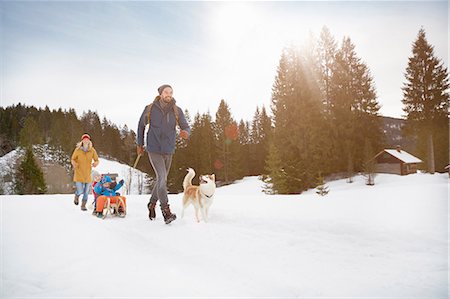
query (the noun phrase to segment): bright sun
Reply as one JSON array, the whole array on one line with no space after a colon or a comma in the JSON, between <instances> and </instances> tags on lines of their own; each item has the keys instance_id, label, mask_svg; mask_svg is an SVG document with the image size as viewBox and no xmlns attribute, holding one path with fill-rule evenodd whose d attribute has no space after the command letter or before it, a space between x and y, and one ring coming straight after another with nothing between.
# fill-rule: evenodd
<instances>
[{"instance_id":1,"label":"bright sun","mask_svg":"<svg viewBox=\"0 0 450 299\"><path fill-rule=\"evenodd\" d=\"M217 39L221 39L221 43L231 46L235 46L235 43L238 42L246 36L252 33L253 30L259 26L259 17L255 7L252 7L252 3L238 2L222 2L215 5L215 9L212 15L212 26L213 34L215 34Z\"/></svg>"}]
</instances>

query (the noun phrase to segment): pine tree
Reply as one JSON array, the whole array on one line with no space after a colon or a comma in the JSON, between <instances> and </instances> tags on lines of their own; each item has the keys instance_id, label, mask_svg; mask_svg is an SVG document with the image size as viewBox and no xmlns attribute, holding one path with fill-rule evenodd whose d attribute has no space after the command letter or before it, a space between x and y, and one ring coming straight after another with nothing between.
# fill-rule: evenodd
<instances>
[{"instance_id":1,"label":"pine tree","mask_svg":"<svg viewBox=\"0 0 450 299\"><path fill-rule=\"evenodd\" d=\"M259 145L261 154L258 158L259 167L258 168L258 174L265 174L265 162L267 158L269 150L269 146L272 139L273 133L272 121L269 115L268 115L264 106L262 106L259 120L260 128L260 141Z\"/></svg>"},{"instance_id":2,"label":"pine tree","mask_svg":"<svg viewBox=\"0 0 450 299\"><path fill-rule=\"evenodd\" d=\"M69 144L67 145L67 149L69 152L73 150L74 146L75 143L79 141L82 134L84 133L81 121L78 118L76 113L74 109L69 109L65 114L65 125L64 130L67 137L69 141Z\"/></svg>"},{"instance_id":3,"label":"pine tree","mask_svg":"<svg viewBox=\"0 0 450 299\"><path fill-rule=\"evenodd\" d=\"M328 194L329 192L329 188L325 183L324 178L322 174L323 173L319 173L318 178L317 176L317 181L316 194L321 195L319 196L324 196Z\"/></svg>"},{"instance_id":4,"label":"pine tree","mask_svg":"<svg viewBox=\"0 0 450 299\"><path fill-rule=\"evenodd\" d=\"M41 144L43 141L43 136L42 132L37 123L32 117L27 117L24 126L20 132L20 143L22 147L30 147L33 145L37 144Z\"/></svg>"},{"instance_id":5,"label":"pine tree","mask_svg":"<svg viewBox=\"0 0 450 299\"><path fill-rule=\"evenodd\" d=\"M335 68L335 57L337 50L337 45L335 40L326 26L324 26L320 34L320 38L318 42L317 51L318 60L319 64L318 68L320 73L319 74L320 85L322 93L322 101L324 105L324 112L328 117L331 113L332 102L331 97L331 89L333 73L333 69Z\"/></svg>"},{"instance_id":6,"label":"pine tree","mask_svg":"<svg viewBox=\"0 0 450 299\"><path fill-rule=\"evenodd\" d=\"M51 136L50 137L51 129L51 120L52 114L48 106L46 106L44 110L40 110L40 114L38 118L38 125L39 127L42 131L43 139L43 143L48 144L50 140Z\"/></svg>"},{"instance_id":7,"label":"pine tree","mask_svg":"<svg viewBox=\"0 0 450 299\"><path fill-rule=\"evenodd\" d=\"M125 124L120 133L121 142L122 146L122 150L121 161L122 161L129 165L133 165L137 155L136 152L136 136L134 132L129 130L127 124L126 126Z\"/></svg>"},{"instance_id":8,"label":"pine tree","mask_svg":"<svg viewBox=\"0 0 450 299\"><path fill-rule=\"evenodd\" d=\"M284 164L276 145L274 143L270 143L269 152L266 163L267 171L268 175L263 176L264 186L264 192L270 194L286 194L290 192L290 189L288 185L288 179L284 168Z\"/></svg>"},{"instance_id":9,"label":"pine tree","mask_svg":"<svg viewBox=\"0 0 450 299\"><path fill-rule=\"evenodd\" d=\"M30 147L27 146L24 160L21 163L18 170L16 182L16 192L19 194L44 194L47 190L45 181L44 176L42 171L38 165L35 159L32 151Z\"/></svg>"},{"instance_id":10,"label":"pine tree","mask_svg":"<svg viewBox=\"0 0 450 299\"><path fill-rule=\"evenodd\" d=\"M228 104L222 99L219 105L218 111L216 113L216 119L214 125L216 144L217 160L215 163L218 170L218 178L228 183L236 177L237 163L236 151L231 150L234 145L238 140L238 128L232 117Z\"/></svg>"},{"instance_id":11,"label":"pine tree","mask_svg":"<svg viewBox=\"0 0 450 299\"><path fill-rule=\"evenodd\" d=\"M250 149L250 140L249 123L241 119L238 129L239 135L238 139L239 141L238 145L239 149L238 158L239 160L238 165L240 165L240 171L238 174L239 177L243 177L250 174L250 162L251 158Z\"/></svg>"},{"instance_id":12,"label":"pine tree","mask_svg":"<svg viewBox=\"0 0 450 299\"><path fill-rule=\"evenodd\" d=\"M249 133L249 170L251 175L257 175L262 173L261 168L263 168L266 157L261 161L262 156L261 153L261 144L260 146L261 138L261 117L259 107L257 107L252 121L251 129Z\"/></svg>"},{"instance_id":13,"label":"pine tree","mask_svg":"<svg viewBox=\"0 0 450 299\"><path fill-rule=\"evenodd\" d=\"M363 167L364 175L366 179L366 185L371 185L369 186L375 185L375 170L376 172L375 160L373 159L375 155L369 140L366 137L366 139L364 147L364 163Z\"/></svg>"},{"instance_id":14,"label":"pine tree","mask_svg":"<svg viewBox=\"0 0 450 299\"><path fill-rule=\"evenodd\" d=\"M250 154L249 161L249 175L258 175L265 174L265 162L267 158L269 150L269 146L270 140L272 136L272 123L271 119L268 115L264 106L261 109L257 106L252 122L250 131L249 144L249 150Z\"/></svg>"},{"instance_id":15,"label":"pine tree","mask_svg":"<svg viewBox=\"0 0 450 299\"><path fill-rule=\"evenodd\" d=\"M205 173L212 174L214 171L215 144L214 127L210 113L209 112L203 114L201 118L201 128L202 126L201 135L201 149L204 149L205 152L202 157L201 161L202 161L199 167L199 171L201 171L201 173Z\"/></svg>"},{"instance_id":16,"label":"pine tree","mask_svg":"<svg viewBox=\"0 0 450 299\"><path fill-rule=\"evenodd\" d=\"M70 139L69 133L67 135L66 128L67 125L64 111L61 108L53 112L51 129L51 133L50 144L56 147L61 146L66 153L71 154L75 146L75 143L78 142L81 135L78 137L76 141Z\"/></svg>"},{"instance_id":17,"label":"pine tree","mask_svg":"<svg viewBox=\"0 0 450 299\"><path fill-rule=\"evenodd\" d=\"M335 58L336 59L332 73L331 87L330 91L333 135L335 142L335 155L343 156L346 159L336 160L337 167L336 171L347 171L349 174L349 181L351 181L350 177L354 171L360 171L363 163L363 155L362 150L357 150L363 146L365 138L369 138L375 148L381 147L382 139L382 135L381 124L378 115L379 105L376 99L376 94L369 69L356 54L355 48L350 39L347 37L343 40L341 48L337 52Z\"/></svg>"},{"instance_id":18,"label":"pine tree","mask_svg":"<svg viewBox=\"0 0 450 299\"><path fill-rule=\"evenodd\" d=\"M435 161L438 161L437 168L442 171L448 162L449 134L448 128L449 88L449 81L448 72L442 61L435 56L433 46L429 44L426 38L425 31L422 27L412 47L412 55L409 59L405 76L407 81L404 85L403 90L403 102L407 120L406 125L406 133L411 136L417 136L421 142L418 143L418 148L419 156L425 157L428 172L433 173L436 171ZM434 155L439 152L438 156ZM438 150L434 150L437 146Z\"/></svg>"},{"instance_id":19,"label":"pine tree","mask_svg":"<svg viewBox=\"0 0 450 299\"><path fill-rule=\"evenodd\" d=\"M273 143L277 146L275 151L273 147L268 160L277 161L282 158L282 178L287 181L288 188L287 193L299 193L316 185L316 176L319 170L321 157L317 154L320 150L319 145L320 133L314 124L322 119L320 108L320 92L318 86L304 57L294 47L284 50L281 58L277 76L273 87L272 106L275 127L273 134ZM268 165L269 177L279 175L279 169L272 169L274 162ZM273 187L278 194L283 186L277 186L277 180L273 180ZM279 157L273 157L278 153Z\"/></svg>"}]
</instances>

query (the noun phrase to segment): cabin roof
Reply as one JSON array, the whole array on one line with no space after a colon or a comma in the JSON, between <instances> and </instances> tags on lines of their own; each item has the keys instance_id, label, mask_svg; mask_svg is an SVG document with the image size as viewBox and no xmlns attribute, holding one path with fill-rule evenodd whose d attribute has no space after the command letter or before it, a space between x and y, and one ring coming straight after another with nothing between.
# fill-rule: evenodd
<instances>
[{"instance_id":1,"label":"cabin roof","mask_svg":"<svg viewBox=\"0 0 450 299\"><path fill-rule=\"evenodd\" d=\"M412 155L407 152L402 150L392 149L384 149L383 151L376 155L376 157L377 157L384 152L386 152L399 160L405 163L422 163L423 161L416 157Z\"/></svg>"}]
</instances>

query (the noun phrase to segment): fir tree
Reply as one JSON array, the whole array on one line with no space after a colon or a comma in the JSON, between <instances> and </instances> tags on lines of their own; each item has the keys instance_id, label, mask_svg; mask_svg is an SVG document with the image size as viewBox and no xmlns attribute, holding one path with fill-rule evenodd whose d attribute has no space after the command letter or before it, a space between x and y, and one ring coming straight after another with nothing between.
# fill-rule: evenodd
<instances>
[{"instance_id":1,"label":"fir tree","mask_svg":"<svg viewBox=\"0 0 450 299\"><path fill-rule=\"evenodd\" d=\"M288 185L288 179L286 173L284 169L284 164L276 145L274 143L270 143L269 152L266 163L266 171L269 175L263 176L263 180L265 184L264 189L265 193L272 194L285 194L289 193L290 189Z\"/></svg>"},{"instance_id":2,"label":"fir tree","mask_svg":"<svg viewBox=\"0 0 450 299\"><path fill-rule=\"evenodd\" d=\"M30 147L27 147L24 159L21 163L18 170L16 182L16 192L19 194L44 194L47 190L45 181L44 176L42 171L38 165L35 159L32 151Z\"/></svg>"},{"instance_id":3,"label":"fir tree","mask_svg":"<svg viewBox=\"0 0 450 299\"><path fill-rule=\"evenodd\" d=\"M267 158L269 150L269 145L272 139L273 133L272 121L269 115L268 115L264 106L262 106L259 120L260 132L260 140L259 144L260 150L260 155L258 161L259 165L257 174L265 174L265 162Z\"/></svg>"},{"instance_id":4,"label":"fir tree","mask_svg":"<svg viewBox=\"0 0 450 299\"><path fill-rule=\"evenodd\" d=\"M75 140L70 140L69 134L67 134L66 130L67 122L66 124L65 112L61 108L53 112L52 122L51 127L51 132L50 145L56 146L61 146L66 153L71 154L75 146L75 144L79 139L81 135Z\"/></svg>"},{"instance_id":5,"label":"fir tree","mask_svg":"<svg viewBox=\"0 0 450 299\"><path fill-rule=\"evenodd\" d=\"M43 141L42 132L37 123L32 117L27 117L24 126L20 132L20 143L22 147L30 147L33 145L37 144L41 144Z\"/></svg>"},{"instance_id":6,"label":"fir tree","mask_svg":"<svg viewBox=\"0 0 450 299\"><path fill-rule=\"evenodd\" d=\"M363 167L364 175L366 179L366 185L371 185L369 186L375 185L375 173L376 169L374 157L375 155L369 140L367 138L364 145L364 163Z\"/></svg>"},{"instance_id":7,"label":"fir tree","mask_svg":"<svg viewBox=\"0 0 450 299\"><path fill-rule=\"evenodd\" d=\"M330 115L332 110L331 90L333 73L333 69L335 69L335 57L337 50L337 45L335 40L326 26L325 25L322 29L318 43L317 49L317 53L319 65L318 67L319 71L319 79L321 83L320 85L322 93L322 101L324 105L324 111L326 115Z\"/></svg>"},{"instance_id":8,"label":"fir tree","mask_svg":"<svg viewBox=\"0 0 450 299\"><path fill-rule=\"evenodd\" d=\"M238 128L232 117L228 104L222 99L219 105L218 111L216 113L216 119L214 125L214 129L216 138L216 149L218 161L216 164L221 166L218 170L218 178L228 183L236 178L237 162L237 156L236 158L237 151L231 150L238 140Z\"/></svg>"},{"instance_id":9,"label":"fir tree","mask_svg":"<svg viewBox=\"0 0 450 299\"><path fill-rule=\"evenodd\" d=\"M355 171L361 170L363 161L363 156L362 151L358 150L364 143L365 138L370 138L371 143L377 148L381 147L382 139L382 134L381 125L378 115L379 105L376 99L376 94L371 75L369 69L356 54L355 48L350 39L347 37L343 40L341 48L337 51L335 58L336 59L332 73L331 90L330 89L333 135L335 142L335 155L343 156L347 159L335 160L337 167L336 171L347 171L350 175Z\"/></svg>"},{"instance_id":10,"label":"fir tree","mask_svg":"<svg viewBox=\"0 0 450 299\"><path fill-rule=\"evenodd\" d=\"M283 178L287 180L288 193L299 193L311 187L315 187L316 181L316 176L318 172L321 158L317 153L321 151L319 146L320 133L314 123L321 121L320 102L320 91L304 58L295 48L289 48L284 51L281 58L277 76L274 85L272 99L272 107L275 126L273 134L273 142L278 150L270 152L271 160L283 159ZM276 175L279 170L269 168L269 176ZM273 184L274 189L279 193L276 179ZM279 153L279 157L273 157Z\"/></svg>"},{"instance_id":11,"label":"fir tree","mask_svg":"<svg viewBox=\"0 0 450 299\"><path fill-rule=\"evenodd\" d=\"M257 107L252 121L251 129L249 133L249 170L252 175L262 174L261 167L264 167L264 161L266 157L261 161L262 156L261 151L261 144L260 146L261 140L261 116L259 111L259 107Z\"/></svg>"},{"instance_id":12,"label":"fir tree","mask_svg":"<svg viewBox=\"0 0 450 299\"><path fill-rule=\"evenodd\" d=\"M317 182L316 193L317 194L321 196L324 196L328 194L329 192L329 188L325 183L324 178L321 173L320 172L317 178Z\"/></svg>"},{"instance_id":13,"label":"fir tree","mask_svg":"<svg viewBox=\"0 0 450 299\"><path fill-rule=\"evenodd\" d=\"M238 173L239 178L250 174L250 168L251 164L250 162L251 158L250 149L250 138L251 140L249 129L249 123L241 119L238 129L239 135L238 139L239 141L239 151L238 156L240 168L240 173Z\"/></svg>"},{"instance_id":14,"label":"fir tree","mask_svg":"<svg viewBox=\"0 0 450 299\"><path fill-rule=\"evenodd\" d=\"M50 134L51 132L51 120L52 114L48 106L46 106L44 110L40 110L40 113L38 119L38 125L39 127L42 131L43 139L43 143L48 144L50 140L51 136Z\"/></svg>"},{"instance_id":15,"label":"fir tree","mask_svg":"<svg viewBox=\"0 0 450 299\"><path fill-rule=\"evenodd\" d=\"M272 126L270 117L267 114L265 107L263 106L260 110L257 106L252 122L250 133L249 147L250 157L249 156L250 169L249 170L251 175L259 175L265 173L265 162L268 155L270 139L272 135Z\"/></svg>"},{"instance_id":16,"label":"fir tree","mask_svg":"<svg viewBox=\"0 0 450 299\"><path fill-rule=\"evenodd\" d=\"M438 168L441 172L448 162L449 134L448 128L449 88L449 81L448 72L442 61L435 56L433 46L429 44L426 38L425 31L422 27L419 31L417 38L413 44L412 49L412 55L409 59L405 76L407 81L404 85L403 90L403 109L406 114L406 134L413 136L417 136L421 142L418 143L418 151L420 156L425 157L428 172L434 173L436 168L435 161L438 161ZM439 152L438 156L434 155ZM438 150L434 150L437 146Z\"/></svg>"},{"instance_id":17,"label":"fir tree","mask_svg":"<svg viewBox=\"0 0 450 299\"><path fill-rule=\"evenodd\" d=\"M212 174L214 171L214 169L215 145L214 129L213 127L212 118L209 112L203 114L201 118L201 137L200 146L202 153L201 162L198 169L199 169L200 173L208 174Z\"/></svg>"}]
</instances>

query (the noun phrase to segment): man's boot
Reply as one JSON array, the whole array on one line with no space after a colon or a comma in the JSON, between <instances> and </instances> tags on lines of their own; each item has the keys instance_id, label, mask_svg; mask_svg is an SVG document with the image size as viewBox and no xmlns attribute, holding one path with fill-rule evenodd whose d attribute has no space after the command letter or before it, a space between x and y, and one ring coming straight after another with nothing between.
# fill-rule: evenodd
<instances>
[{"instance_id":1,"label":"man's boot","mask_svg":"<svg viewBox=\"0 0 450 299\"><path fill-rule=\"evenodd\" d=\"M152 202L148 203L149 217L150 220L154 220L156 217L155 206L156 208L156 203L150 203Z\"/></svg>"},{"instance_id":2,"label":"man's boot","mask_svg":"<svg viewBox=\"0 0 450 299\"><path fill-rule=\"evenodd\" d=\"M175 220L176 219L176 215L171 213L168 203L166 206L162 207L161 208L165 223L168 224Z\"/></svg>"},{"instance_id":3,"label":"man's boot","mask_svg":"<svg viewBox=\"0 0 450 299\"><path fill-rule=\"evenodd\" d=\"M87 200L86 202L86 200L82 200L81 210L84 211L86 211L87 210L86 205Z\"/></svg>"},{"instance_id":4,"label":"man's boot","mask_svg":"<svg viewBox=\"0 0 450 299\"><path fill-rule=\"evenodd\" d=\"M74 200L74 204L77 205L79 204L79 195L75 194Z\"/></svg>"}]
</instances>

